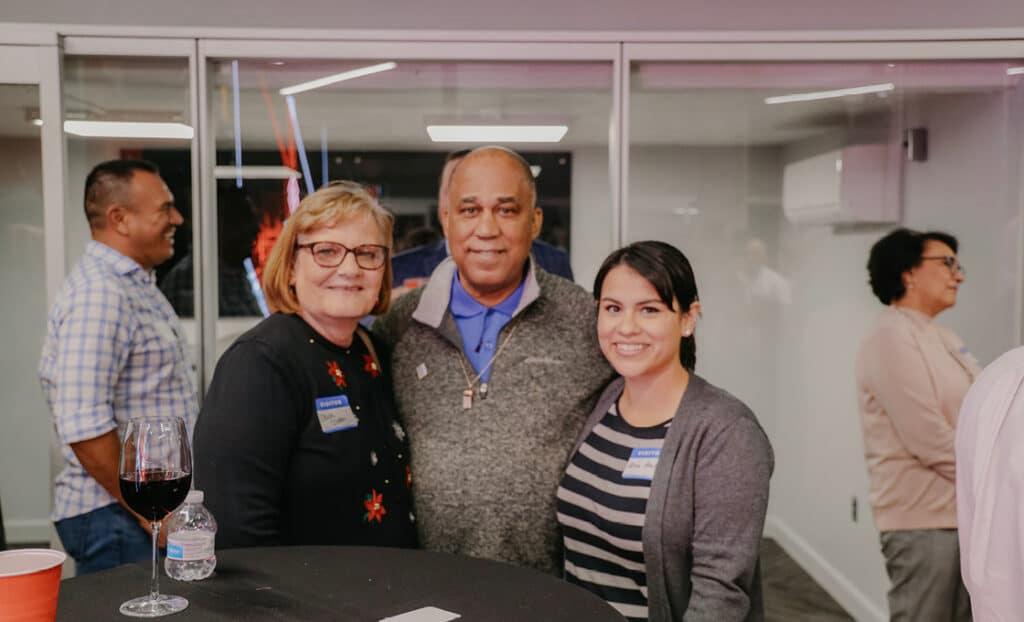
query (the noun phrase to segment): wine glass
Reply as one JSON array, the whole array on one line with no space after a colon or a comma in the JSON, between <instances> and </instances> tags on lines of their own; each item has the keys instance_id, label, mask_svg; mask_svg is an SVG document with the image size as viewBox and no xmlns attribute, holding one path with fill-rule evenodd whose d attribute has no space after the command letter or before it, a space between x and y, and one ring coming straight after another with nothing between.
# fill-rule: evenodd
<instances>
[{"instance_id":1,"label":"wine glass","mask_svg":"<svg viewBox=\"0 0 1024 622\"><path fill-rule=\"evenodd\" d=\"M192 462L188 436L184 422L180 417L131 418L127 426L121 446L119 469L119 482L121 494L127 506L152 523L152 574L150 594L124 602L119 609L122 614L133 617L157 617L181 611L189 605L184 597L159 594L158 581L158 542L160 521L183 502L191 486Z\"/></svg>"}]
</instances>

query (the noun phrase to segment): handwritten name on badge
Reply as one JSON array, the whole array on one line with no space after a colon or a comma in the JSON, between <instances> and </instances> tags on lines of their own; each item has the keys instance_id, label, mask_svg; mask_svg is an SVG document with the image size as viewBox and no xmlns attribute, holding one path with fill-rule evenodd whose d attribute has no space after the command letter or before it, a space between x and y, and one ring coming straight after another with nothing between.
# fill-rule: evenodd
<instances>
[{"instance_id":1,"label":"handwritten name on badge","mask_svg":"<svg viewBox=\"0 0 1024 622\"><path fill-rule=\"evenodd\" d=\"M358 420L349 404L348 397L344 395L317 398L315 402L317 414L321 428L324 433L332 433L353 428L358 425Z\"/></svg>"},{"instance_id":2,"label":"handwritten name on badge","mask_svg":"<svg viewBox=\"0 0 1024 622\"><path fill-rule=\"evenodd\" d=\"M634 448L631 453L630 457L622 473L623 479L637 479L652 480L660 454L661 448Z\"/></svg>"}]
</instances>

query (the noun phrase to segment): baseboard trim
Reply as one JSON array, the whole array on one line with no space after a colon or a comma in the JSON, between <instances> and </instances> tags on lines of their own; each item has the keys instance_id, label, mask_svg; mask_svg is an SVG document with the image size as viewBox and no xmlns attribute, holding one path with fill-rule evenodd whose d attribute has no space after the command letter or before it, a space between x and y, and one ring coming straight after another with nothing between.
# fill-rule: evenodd
<instances>
[{"instance_id":1,"label":"baseboard trim","mask_svg":"<svg viewBox=\"0 0 1024 622\"><path fill-rule=\"evenodd\" d=\"M4 528L6 539L9 544L38 543L49 542L51 538L51 533L52 525L49 519L8 519L4 521Z\"/></svg>"},{"instance_id":2,"label":"baseboard trim","mask_svg":"<svg viewBox=\"0 0 1024 622\"><path fill-rule=\"evenodd\" d=\"M888 618L887 613L873 602L809 544L783 521L773 514L766 517L764 535L775 540L790 556L858 622L886 622Z\"/></svg>"}]
</instances>

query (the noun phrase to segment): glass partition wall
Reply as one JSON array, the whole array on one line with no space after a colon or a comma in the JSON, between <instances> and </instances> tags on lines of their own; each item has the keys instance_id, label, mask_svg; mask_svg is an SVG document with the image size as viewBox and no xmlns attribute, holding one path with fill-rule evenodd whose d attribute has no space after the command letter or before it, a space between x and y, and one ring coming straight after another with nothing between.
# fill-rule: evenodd
<instances>
[{"instance_id":1,"label":"glass partition wall","mask_svg":"<svg viewBox=\"0 0 1024 622\"><path fill-rule=\"evenodd\" d=\"M3 398L0 415L0 546L44 542L50 539L50 493L49 420L45 401L39 388L36 371L45 332L48 301L56 292L49 274L60 271L60 233L59 222L60 197L53 191L63 184L60 165L60 104L58 94L59 57L55 46L10 46L0 46L0 150L4 155L4 165L0 170L0 292L0 313L5 320L0 327L0 394Z\"/></svg>"},{"instance_id":2,"label":"glass partition wall","mask_svg":"<svg viewBox=\"0 0 1024 622\"><path fill-rule=\"evenodd\" d=\"M63 92L68 175L65 213L66 265L68 270L77 261L91 235L83 212L84 180L93 166L111 159L142 159L151 161L159 167L161 176L174 196L176 208L181 212L185 222L174 232L174 257L156 268L157 284L172 303L181 318L191 350L194 365L198 365L201 341L192 310L192 300L196 290L193 270L194 238L198 229L195 220L193 176L195 129L193 114L192 63L189 56L132 56L130 44L120 56L99 47L103 53L89 53L89 42L74 41L70 47L77 52L65 55ZM192 42L176 42L187 54Z\"/></svg>"},{"instance_id":3,"label":"glass partition wall","mask_svg":"<svg viewBox=\"0 0 1024 622\"><path fill-rule=\"evenodd\" d=\"M447 153L497 142L519 151L529 162L538 186L538 202L545 212L541 239L570 253L578 280L587 283L601 258L612 248L611 223L615 200L610 175L609 127L613 124L614 46L584 46L583 58L538 60L520 59L514 48L496 59L466 58L456 45L433 53L428 49L412 55L369 44L350 57L322 58L269 54L267 49L209 54L206 63L207 148L214 171L206 188L216 224L217 262L206 264L210 275L215 264L219 283L205 292L218 302L209 312L216 317L214 360L240 334L257 322L267 310L258 287L262 267L284 220L303 197L330 180L349 179L367 186L396 217L395 251L443 239L437 217L439 176ZM375 47L391 54L367 55Z\"/></svg>"},{"instance_id":4,"label":"glass partition wall","mask_svg":"<svg viewBox=\"0 0 1024 622\"><path fill-rule=\"evenodd\" d=\"M1021 279L1021 136L1024 60L908 61L897 59L823 62L688 62L635 58L628 64L628 139L623 242L656 238L677 245L692 260L704 312L697 333L698 373L741 398L753 409L772 440L776 457L768 529L803 565L859 620L883 615L887 582L870 509L854 381L854 361L858 344L882 307L867 286L866 262L870 245L896 226L947 231L960 238L960 259L970 269L956 307L938 319L956 329L983 365L1019 342Z\"/></svg>"}]
</instances>

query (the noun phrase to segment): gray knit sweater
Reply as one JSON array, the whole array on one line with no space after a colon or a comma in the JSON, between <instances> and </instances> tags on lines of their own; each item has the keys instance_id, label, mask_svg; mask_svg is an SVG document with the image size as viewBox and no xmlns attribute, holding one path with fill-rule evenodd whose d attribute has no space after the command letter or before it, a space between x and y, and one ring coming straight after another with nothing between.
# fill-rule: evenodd
<instances>
[{"instance_id":1,"label":"gray knit sweater","mask_svg":"<svg viewBox=\"0 0 1024 622\"><path fill-rule=\"evenodd\" d=\"M650 622L763 622L763 601L758 558L769 493L769 480L774 467L773 449L753 413L738 399L693 374L667 434L653 478L646 510L642 538L647 585ZM624 390L624 380L618 377L603 393L574 448L574 452Z\"/></svg>"},{"instance_id":2,"label":"gray knit sweater","mask_svg":"<svg viewBox=\"0 0 1024 622\"><path fill-rule=\"evenodd\" d=\"M561 543L556 531L555 493L574 442L591 408L612 374L599 349L596 336L595 304L590 294L569 281L542 271L531 261L520 305L499 336L499 347L509 340L493 362L486 399L475 395L471 409L463 409L463 391L468 386L464 371L476 375L462 353L461 337L448 307L455 265L449 258L434 271L427 285L398 299L390 311L375 322L373 330L389 346L396 401L410 439L414 502L421 544L427 549L511 562L557 574L561 573Z\"/></svg>"}]
</instances>

